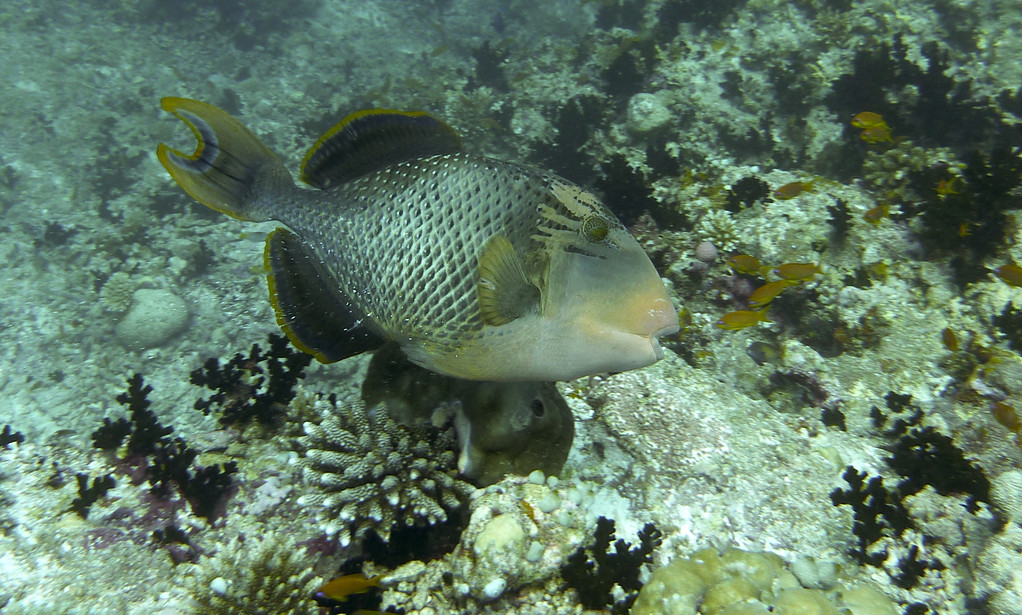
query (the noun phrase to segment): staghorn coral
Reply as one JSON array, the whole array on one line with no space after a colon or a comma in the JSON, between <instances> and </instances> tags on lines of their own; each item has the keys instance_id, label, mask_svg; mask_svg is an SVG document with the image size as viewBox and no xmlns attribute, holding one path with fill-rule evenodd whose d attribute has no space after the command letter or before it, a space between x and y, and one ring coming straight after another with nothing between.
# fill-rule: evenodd
<instances>
[{"instance_id":1,"label":"staghorn coral","mask_svg":"<svg viewBox=\"0 0 1022 615\"><path fill-rule=\"evenodd\" d=\"M447 512L459 508L474 487L456 477L453 437L450 429L433 433L412 430L396 424L382 408L377 411L367 410L362 402L330 408L319 424L305 422L304 427L306 435L298 439L306 454L299 461L305 480L319 488L318 492L301 496L299 504L319 507L318 515L328 534L338 533L342 546L372 530L388 542L394 525L436 524L447 520Z\"/></svg>"},{"instance_id":2,"label":"staghorn coral","mask_svg":"<svg viewBox=\"0 0 1022 615\"><path fill-rule=\"evenodd\" d=\"M298 549L279 534L269 534L267 538L237 538L229 543L220 545L218 553L194 566L181 589L187 594L195 615L247 615L258 613L269 615L314 615L320 611L312 596L324 580L315 576L309 563L303 560L304 551Z\"/></svg>"}]
</instances>

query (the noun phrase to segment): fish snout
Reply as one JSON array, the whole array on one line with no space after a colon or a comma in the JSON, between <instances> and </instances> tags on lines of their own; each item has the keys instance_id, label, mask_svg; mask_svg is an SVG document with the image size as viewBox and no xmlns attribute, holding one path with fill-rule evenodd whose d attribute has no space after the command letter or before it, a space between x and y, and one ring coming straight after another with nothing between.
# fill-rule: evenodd
<instances>
[{"instance_id":1,"label":"fish snout","mask_svg":"<svg viewBox=\"0 0 1022 615\"><path fill-rule=\"evenodd\" d=\"M679 318L675 308L668 298L660 298L655 300L655 304L649 313L649 326L652 330L652 336L655 338L676 333L680 330Z\"/></svg>"},{"instance_id":2,"label":"fish snout","mask_svg":"<svg viewBox=\"0 0 1022 615\"><path fill-rule=\"evenodd\" d=\"M680 330L679 320L676 309L668 299L656 299L655 307L649 311L649 317L647 326L651 331L649 338L656 360L661 360L665 354L658 338L676 333Z\"/></svg>"}]
</instances>

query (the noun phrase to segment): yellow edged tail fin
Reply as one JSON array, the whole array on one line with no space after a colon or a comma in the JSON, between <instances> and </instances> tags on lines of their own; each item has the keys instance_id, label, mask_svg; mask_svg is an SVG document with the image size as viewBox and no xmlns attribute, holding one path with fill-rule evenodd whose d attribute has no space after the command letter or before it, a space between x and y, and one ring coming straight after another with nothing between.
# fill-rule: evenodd
<instances>
[{"instance_id":1,"label":"yellow edged tail fin","mask_svg":"<svg viewBox=\"0 0 1022 615\"><path fill-rule=\"evenodd\" d=\"M212 105L191 99L168 97L161 100L162 108L178 117L190 127L198 142L195 152L189 155L163 144L158 145L157 155L160 161L174 180L193 198L214 210L242 220L259 221L269 219L265 212L256 211L256 195L253 189L257 183L262 187L274 187L274 179L294 185L287 170L270 149L240 122L224 111Z\"/></svg>"}]
</instances>

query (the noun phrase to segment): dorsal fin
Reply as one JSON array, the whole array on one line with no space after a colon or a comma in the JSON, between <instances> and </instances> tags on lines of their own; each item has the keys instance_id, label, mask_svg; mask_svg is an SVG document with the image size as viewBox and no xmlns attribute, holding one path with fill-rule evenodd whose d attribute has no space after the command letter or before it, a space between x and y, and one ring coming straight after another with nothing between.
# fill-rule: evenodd
<instances>
[{"instance_id":1,"label":"dorsal fin","mask_svg":"<svg viewBox=\"0 0 1022 615\"><path fill-rule=\"evenodd\" d=\"M449 125L423 112L406 112L383 109L371 109L352 113L324 134L306 154L301 165L301 180L314 187L326 188L406 160L461 151L461 139Z\"/></svg>"}]
</instances>

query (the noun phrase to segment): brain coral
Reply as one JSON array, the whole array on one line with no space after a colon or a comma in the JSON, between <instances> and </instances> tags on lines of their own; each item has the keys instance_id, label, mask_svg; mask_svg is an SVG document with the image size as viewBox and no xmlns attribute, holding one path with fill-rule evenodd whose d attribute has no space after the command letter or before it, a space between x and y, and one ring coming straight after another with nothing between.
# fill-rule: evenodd
<instances>
[{"instance_id":1,"label":"brain coral","mask_svg":"<svg viewBox=\"0 0 1022 615\"><path fill-rule=\"evenodd\" d=\"M391 419L381 405L370 411L360 402L339 406L323 414L320 424L304 423L305 436L298 439L306 454L299 460L306 482L316 486L318 490L299 499L299 504L320 507L317 516L328 534L338 533L343 546L373 529L384 541L388 541L393 525L433 524L447 520L447 511L457 509L475 488L458 478L451 430L430 433L400 426Z\"/></svg>"}]
</instances>

